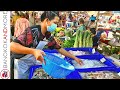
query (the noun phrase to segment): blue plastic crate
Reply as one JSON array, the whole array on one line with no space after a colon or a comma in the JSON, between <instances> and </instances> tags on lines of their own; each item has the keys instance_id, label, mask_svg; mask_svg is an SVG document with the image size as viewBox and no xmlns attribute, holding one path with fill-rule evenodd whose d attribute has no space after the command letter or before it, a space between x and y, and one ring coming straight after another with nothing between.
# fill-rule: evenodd
<instances>
[{"instance_id":1,"label":"blue plastic crate","mask_svg":"<svg viewBox=\"0 0 120 90\"><path fill-rule=\"evenodd\" d=\"M96 60L99 60L101 62L100 60L103 58L104 58L107 60L103 63L106 65L111 67L115 67L116 69L116 65L115 65L110 61L112 60L110 60L107 58L106 58L102 55L88 55L90 56L86 55L83 55L79 56L75 56L81 59ZM72 64L72 59L67 57L65 59L70 63Z\"/></svg>"},{"instance_id":2,"label":"blue plastic crate","mask_svg":"<svg viewBox=\"0 0 120 90\"><path fill-rule=\"evenodd\" d=\"M107 65L107 67L103 67L91 68L77 69L66 77L66 79L82 79L82 78L79 74L78 72L89 72L93 71L91 72L100 71L114 71L118 73L120 72L120 68L118 67L117 69L116 65L115 65L111 62L112 61L106 58L102 55L96 55L98 56L94 55L89 56L91 57L85 56L79 56L77 57L83 59L96 60L94 59L99 60L102 58L105 58L107 60L103 63L106 65ZM38 66L32 66L30 69L30 74L29 79L31 79L36 68L40 68L43 66L40 65ZM73 60L69 58L69 61L71 61ZM71 62L70 62L71 64L73 63Z\"/></svg>"},{"instance_id":3,"label":"blue plastic crate","mask_svg":"<svg viewBox=\"0 0 120 90\"><path fill-rule=\"evenodd\" d=\"M70 50L77 51L78 50L83 51L87 51L91 53L91 55L85 55L77 56L78 58L83 59L95 60L99 60L100 62L100 59L104 58L107 60L103 63L108 66L106 67L101 67L95 68L91 68L77 69L66 77L66 79L82 79L82 78L79 74L78 72L89 72L94 71L92 72L99 71L114 71L118 73L120 72L120 67L118 67L112 63L112 61L110 59L106 58L101 54L97 52L96 51L93 55L92 52L93 48L64 48L68 51ZM31 79L33 75L35 69L37 68L41 68L41 66L32 66L30 70L30 74L29 79ZM57 50L44 50L45 52L54 53L58 53ZM71 65L72 63L72 59L67 57L65 57L65 61L66 59Z\"/></svg>"},{"instance_id":4,"label":"blue plastic crate","mask_svg":"<svg viewBox=\"0 0 120 90\"><path fill-rule=\"evenodd\" d=\"M73 51L77 51L77 50L81 51L85 51L90 53L90 55L97 55L94 57L99 57L100 54L101 56L103 55L98 52L96 50L94 54L91 52L95 49L88 47L83 47L85 48L81 47L83 48L65 48L66 51L72 50ZM58 51L56 49L52 50L44 49L44 52L53 53L58 53ZM81 57L89 57L89 55L81 55ZM69 62L72 60L69 61L69 58L67 57L64 58Z\"/></svg>"},{"instance_id":5,"label":"blue plastic crate","mask_svg":"<svg viewBox=\"0 0 120 90\"><path fill-rule=\"evenodd\" d=\"M115 71L115 72L119 72L116 70L116 68L113 68L113 67L100 67L100 68L96 68L94 69L94 68L88 68L88 69L76 69L74 72L70 73L66 78L66 79L82 79L82 77L80 76L79 72L91 72L92 71L92 72L95 72L95 71ZM30 75L29 75L29 79L31 79L33 75L34 72L37 68L42 68L42 66L41 65L31 66L31 68L30 68ZM120 71L119 71L120 72Z\"/></svg>"},{"instance_id":6,"label":"blue plastic crate","mask_svg":"<svg viewBox=\"0 0 120 90\"><path fill-rule=\"evenodd\" d=\"M75 71L71 73L67 76L66 75L66 79L82 79L81 75L79 75L79 73L76 69Z\"/></svg>"},{"instance_id":7,"label":"blue plastic crate","mask_svg":"<svg viewBox=\"0 0 120 90\"><path fill-rule=\"evenodd\" d=\"M118 67L112 63L110 59L105 58L103 55L90 55L90 57L83 55L85 56L77 56L78 58L85 59L94 60L95 59L100 61L100 59L104 58L107 60L103 63L108 66L104 67L103 67L89 68L77 69L72 73L65 78L68 79L82 79L82 78L79 73L79 72L83 73L82 72L86 73L84 72L90 72L103 71L113 71L117 73L119 73L120 71L120 67ZM73 60L69 58L69 63L73 64L72 63L71 61ZM68 58L67 57L67 59L68 59Z\"/></svg>"},{"instance_id":8,"label":"blue plastic crate","mask_svg":"<svg viewBox=\"0 0 120 90\"><path fill-rule=\"evenodd\" d=\"M115 71L119 73L120 71L120 67L114 64L116 68L115 67ZM113 63L113 60L109 58L105 58L107 59L111 62Z\"/></svg>"},{"instance_id":9,"label":"blue plastic crate","mask_svg":"<svg viewBox=\"0 0 120 90\"><path fill-rule=\"evenodd\" d=\"M82 73L82 72L84 73L87 72L85 73L90 72L103 71L110 71L118 73L120 72L119 70L119 72L115 70L117 69L115 68L111 67L107 67L103 68L105 67L100 68L102 67L94 69L93 68L89 68L85 70L83 69L84 70L80 69L77 69L66 77L66 79L82 79L82 76L78 73Z\"/></svg>"},{"instance_id":10,"label":"blue plastic crate","mask_svg":"<svg viewBox=\"0 0 120 90\"><path fill-rule=\"evenodd\" d=\"M75 71L69 74L66 78L67 79L82 79L82 78L79 74L77 70L75 70ZM41 68L42 68L42 65L34 65L36 66L31 66L30 69L29 79L32 79L32 77L36 69Z\"/></svg>"},{"instance_id":11,"label":"blue plastic crate","mask_svg":"<svg viewBox=\"0 0 120 90\"><path fill-rule=\"evenodd\" d=\"M31 66L30 69L29 79L31 79L34 73L37 68L42 68L42 65L33 65L35 66Z\"/></svg>"}]
</instances>

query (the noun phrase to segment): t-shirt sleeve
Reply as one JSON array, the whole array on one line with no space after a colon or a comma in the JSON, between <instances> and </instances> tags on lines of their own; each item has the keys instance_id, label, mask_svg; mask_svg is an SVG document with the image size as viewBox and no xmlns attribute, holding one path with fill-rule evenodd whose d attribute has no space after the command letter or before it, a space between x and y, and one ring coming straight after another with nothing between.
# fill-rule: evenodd
<instances>
[{"instance_id":1,"label":"t-shirt sleeve","mask_svg":"<svg viewBox=\"0 0 120 90\"><path fill-rule=\"evenodd\" d=\"M30 47L33 42L32 39L33 41L32 33L30 29L28 27L24 32L24 33L20 35L12 41L15 42L27 47Z\"/></svg>"},{"instance_id":2,"label":"t-shirt sleeve","mask_svg":"<svg viewBox=\"0 0 120 90\"><path fill-rule=\"evenodd\" d=\"M84 29L83 25L82 27L81 25L79 28L80 31L83 31Z\"/></svg>"},{"instance_id":3,"label":"t-shirt sleeve","mask_svg":"<svg viewBox=\"0 0 120 90\"><path fill-rule=\"evenodd\" d=\"M50 32L47 32L45 36L46 36L46 39L48 39L48 44L47 45L49 49L60 49L61 47L62 46L58 45L53 36L52 37Z\"/></svg>"}]
</instances>

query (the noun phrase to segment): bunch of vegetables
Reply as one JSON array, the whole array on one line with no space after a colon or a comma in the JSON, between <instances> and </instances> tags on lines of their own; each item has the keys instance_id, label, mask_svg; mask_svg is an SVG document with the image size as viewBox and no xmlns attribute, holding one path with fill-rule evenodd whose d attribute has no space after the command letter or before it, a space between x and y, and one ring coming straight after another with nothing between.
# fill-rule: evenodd
<instances>
[{"instance_id":1,"label":"bunch of vegetables","mask_svg":"<svg viewBox=\"0 0 120 90\"><path fill-rule=\"evenodd\" d=\"M33 74L32 79L57 79L50 76L41 68L37 68ZM66 78L62 78L60 79L64 79Z\"/></svg>"},{"instance_id":2,"label":"bunch of vegetables","mask_svg":"<svg viewBox=\"0 0 120 90\"><path fill-rule=\"evenodd\" d=\"M74 36L69 39L71 40L65 40L62 45L63 48L69 48L73 47L75 41L75 37Z\"/></svg>"},{"instance_id":3,"label":"bunch of vegetables","mask_svg":"<svg viewBox=\"0 0 120 90\"><path fill-rule=\"evenodd\" d=\"M108 71L99 71L95 72L91 72L83 73L79 73L82 77L84 79L120 79L120 77L117 73Z\"/></svg>"},{"instance_id":4,"label":"bunch of vegetables","mask_svg":"<svg viewBox=\"0 0 120 90\"><path fill-rule=\"evenodd\" d=\"M57 36L57 34L61 31L65 31L65 29L61 27L57 27L59 28L55 28L57 29L53 32L51 33L55 36Z\"/></svg>"},{"instance_id":5,"label":"bunch of vegetables","mask_svg":"<svg viewBox=\"0 0 120 90\"><path fill-rule=\"evenodd\" d=\"M102 50L97 50L98 52L106 56L107 54L107 56L111 56L117 59L120 59L119 50L120 52L120 47L112 47L112 48L109 46L104 46L103 45Z\"/></svg>"},{"instance_id":6,"label":"bunch of vegetables","mask_svg":"<svg viewBox=\"0 0 120 90\"><path fill-rule=\"evenodd\" d=\"M65 29L61 27L57 27L59 28L55 28L57 29L55 30L57 33L61 31L64 31Z\"/></svg>"},{"instance_id":7,"label":"bunch of vegetables","mask_svg":"<svg viewBox=\"0 0 120 90\"><path fill-rule=\"evenodd\" d=\"M73 29L71 28L66 30L65 31L65 35L68 37L72 37L73 35Z\"/></svg>"},{"instance_id":8,"label":"bunch of vegetables","mask_svg":"<svg viewBox=\"0 0 120 90\"><path fill-rule=\"evenodd\" d=\"M54 79L46 73L45 73L43 69L39 68L37 69L36 69L32 77L32 79Z\"/></svg>"},{"instance_id":9,"label":"bunch of vegetables","mask_svg":"<svg viewBox=\"0 0 120 90\"><path fill-rule=\"evenodd\" d=\"M92 33L89 31L88 30L84 31L77 30L76 35L74 46L75 47L92 47L93 46Z\"/></svg>"}]
</instances>

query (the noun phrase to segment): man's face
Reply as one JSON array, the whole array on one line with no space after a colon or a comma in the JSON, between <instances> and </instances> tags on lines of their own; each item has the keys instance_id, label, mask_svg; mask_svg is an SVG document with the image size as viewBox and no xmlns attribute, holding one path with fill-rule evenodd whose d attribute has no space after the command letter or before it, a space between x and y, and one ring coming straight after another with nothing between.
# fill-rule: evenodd
<instances>
[{"instance_id":1,"label":"man's face","mask_svg":"<svg viewBox=\"0 0 120 90\"><path fill-rule=\"evenodd\" d=\"M47 20L47 25L50 26L53 24L58 24L59 22L59 17L56 16L53 20L49 21L51 20Z\"/></svg>"}]
</instances>

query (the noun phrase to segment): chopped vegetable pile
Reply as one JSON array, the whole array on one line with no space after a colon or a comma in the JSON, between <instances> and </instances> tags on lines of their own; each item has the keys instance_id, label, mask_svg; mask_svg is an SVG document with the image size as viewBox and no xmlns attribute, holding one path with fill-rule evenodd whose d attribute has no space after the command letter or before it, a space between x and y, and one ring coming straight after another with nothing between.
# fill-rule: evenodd
<instances>
[{"instance_id":1,"label":"chopped vegetable pile","mask_svg":"<svg viewBox=\"0 0 120 90\"><path fill-rule=\"evenodd\" d=\"M36 69L33 75L32 79L54 79L51 77L46 73L45 73L43 69L39 68L37 69Z\"/></svg>"},{"instance_id":2,"label":"chopped vegetable pile","mask_svg":"<svg viewBox=\"0 0 120 90\"><path fill-rule=\"evenodd\" d=\"M98 71L96 72L83 73L78 73L81 75L83 79L120 79L120 77L117 73L108 71Z\"/></svg>"},{"instance_id":3,"label":"chopped vegetable pile","mask_svg":"<svg viewBox=\"0 0 120 90\"><path fill-rule=\"evenodd\" d=\"M42 68L37 68L39 69L36 69L33 75L32 79L56 79L50 76L45 72L44 71ZM60 78L63 79L65 78Z\"/></svg>"}]
</instances>

